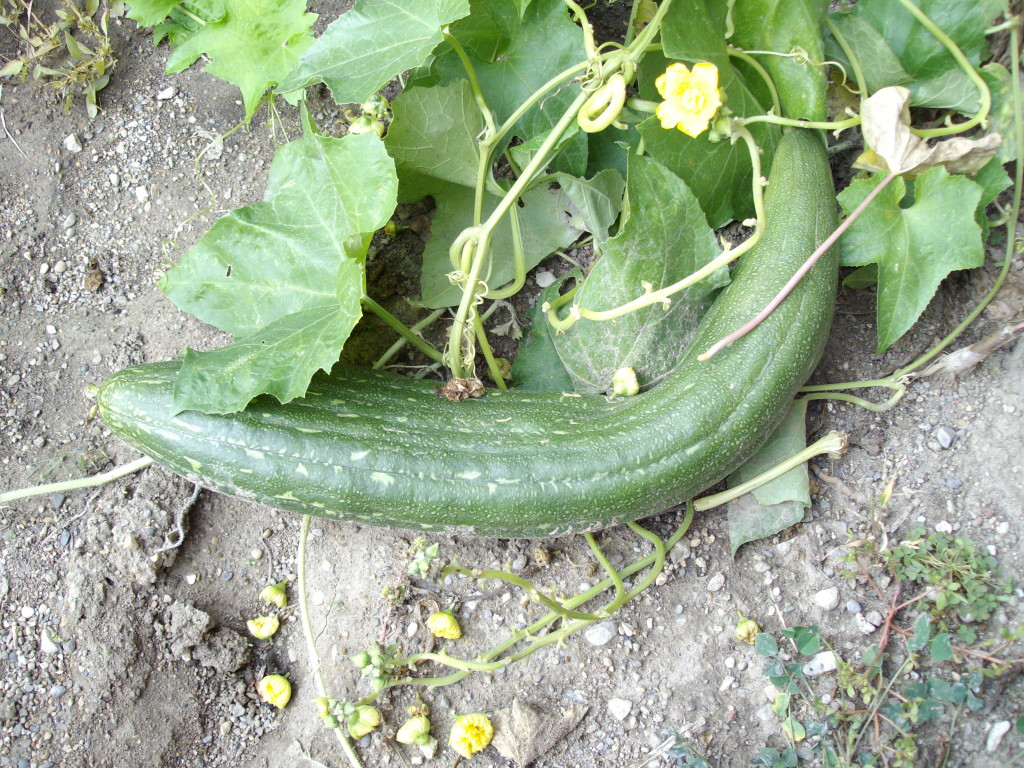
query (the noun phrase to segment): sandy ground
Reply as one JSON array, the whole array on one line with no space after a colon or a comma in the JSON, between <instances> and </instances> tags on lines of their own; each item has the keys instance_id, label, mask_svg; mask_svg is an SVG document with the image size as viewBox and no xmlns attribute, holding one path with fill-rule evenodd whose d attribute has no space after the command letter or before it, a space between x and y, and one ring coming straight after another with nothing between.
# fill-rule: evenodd
<instances>
[{"instance_id":1,"label":"sandy ground","mask_svg":"<svg viewBox=\"0 0 1024 768\"><path fill-rule=\"evenodd\" d=\"M812 414L820 430L848 431L853 445L844 460L818 462L824 479L804 523L729 557L724 512L700 514L658 584L588 637L578 636L508 669L424 693L442 742L455 714L501 709L515 696L552 716L573 705L583 720L534 764L540 766L672 765L660 748L670 727L686 735L717 766L745 766L764 745L784 746L777 719L767 706L762 659L732 635L738 609L777 636L783 625L816 624L841 655L853 661L879 634L864 635L855 609L885 613L896 584L884 586L885 601L866 582L842 578L840 558L849 539L880 534L872 512L885 484L895 479L895 494L878 521L893 542L916 526L960 532L994 554L1006 574L1022 573L1024 345L1000 350L966 377L920 380L895 410L878 415L836 403ZM0 508L0 766L289 766L345 763L332 735L316 720L301 628L291 612L272 644L248 638L244 622L261 610L256 597L263 585L294 575L298 519L266 508L202 491L156 467L101 488L26 500ZM223 211L260 199L270 158L283 137L261 115L196 165L198 153L242 116L235 89L199 71L165 76L166 47L153 51L148 36L126 21L114 27L119 63L93 122L78 101L66 115L57 99L33 85L5 85L1 106L10 137L0 137L0 482L4 489L81 476L137 457L93 419L86 390L125 365L172 358L186 346L210 349L225 338L170 305L155 286L158 270L175 261ZM424 643L423 619L435 602L455 601L467 636L456 648L466 656L485 649L534 614L510 588L479 598L467 582L416 590L397 607L382 597L382 588L402 581L411 536L401 532L318 521L309 544L310 599L328 686L340 699L367 692L347 658L381 637L413 650ZM823 382L873 377L911 359L962 317L991 281L994 270L950 280L918 329L882 359L875 356L869 299L843 293L834 340L816 377ZM565 594L597 579L583 540L441 540L442 554L479 567L511 567ZM1020 717L1024 698L1016 678L985 682L982 711L963 714L952 728L952 766L1004 766L1022 746L1012 731L992 753L985 746L992 724ZM418 765L417 753L390 740L412 696L403 690L381 703L386 725L357 745L366 765ZM295 702L282 712L260 702L253 683L268 672L290 675ZM612 529L599 537L616 564L648 552L626 529ZM974 341L1021 309L1019 288L1015 288L966 335ZM936 765L946 745L949 717L922 735L920 765ZM1022 623L1020 589L981 630L986 637ZM679 516L671 511L649 523L666 534ZM839 605L825 608L814 596L836 586ZM507 765L492 749L473 760L478 765ZM292 138L299 134L296 116L285 108L284 124ZM835 690L835 674L819 679L823 695ZM314 110L336 115L334 104L314 102ZM338 14L338 3L318 10L328 19ZM450 750L434 764L454 764Z\"/></svg>"}]
</instances>

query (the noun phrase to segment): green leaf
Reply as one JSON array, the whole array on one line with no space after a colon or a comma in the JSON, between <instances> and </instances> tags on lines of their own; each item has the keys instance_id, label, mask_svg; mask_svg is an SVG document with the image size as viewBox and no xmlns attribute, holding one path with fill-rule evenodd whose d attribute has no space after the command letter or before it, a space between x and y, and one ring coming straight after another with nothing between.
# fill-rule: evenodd
<instances>
[{"instance_id":1,"label":"green leaf","mask_svg":"<svg viewBox=\"0 0 1024 768\"><path fill-rule=\"evenodd\" d=\"M598 247L609 237L609 228L613 226L622 208L625 183L619 172L612 167L599 172L591 180L565 176L559 177L559 183L577 209L586 230L593 234Z\"/></svg>"},{"instance_id":2,"label":"green leaf","mask_svg":"<svg viewBox=\"0 0 1024 768\"><path fill-rule=\"evenodd\" d=\"M494 60L481 59L469 53L487 104L499 125L503 123L556 73L578 64L584 57L581 29L571 21L562 0L534 0L525 11L520 21L496 32L502 36L493 43L493 51L498 52ZM570 83L551 91L517 121L512 133L525 141L550 131L580 92L577 85ZM438 51L426 77L430 83L450 83L465 77L465 67L449 44ZM577 176L583 175L586 167L587 136L580 132L551 167ZM498 0L472 2L473 14L467 19L452 26L452 36L461 41L463 25L474 24L474 18Z\"/></svg>"},{"instance_id":3,"label":"green leaf","mask_svg":"<svg viewBox=\"0 0 1024 768\"><path fill-rule=\"evenodd\" d=\"M169 56L166 68L167 73L179 72L191 65L200 56L205 54L210 60L204 70L235 85L241 90L247 120L254 113L265 91L279 83L298 61L300 54L314 41L309 28L318 16L305 12L306 0L224 0L225 15L221 20L202 25Z\"/></svg>"},{"instance_id":4,"label":"green leaf","mask_svg":"<svg viewBox=\"0 0 1024 768\"><path fill-rule=\"evenodd\" d=\"M733 556L743 544L773 535L799 522L810 505L809 481L805 463L770 482L730 503L728 515L730 545ZM729 486L735 486L753 478L804 449L806 445L806 401L796 401L784 420L761 449L738 470L729 477Z\"/></svg>"},{"instance_id":5,"label":"green leaf","mask_svg":"<svg viewBox=\"0 0 1024 768\"><path fill-rule=\"evenodd\" d=\"M871 263L878 263L878 354L884 352L911 327L926 307L941 282L951 271L978 267L984 263L984 251L980 228L974 218L982 193L981 187L964 176L952 176L939 166L919 176L914 186L914 204L903 208L906 186L902 178L895 178L851 225L840 241L842 263L850 267ZM855 181L837 197L848 215L882 179L875 177Z\"/></svg>"},{"instance_id":6,"label":"green leaf","mask_svg":"<svg viewBox=\"0 0 1024 768\"><path fill-rule=\"evenodd\" d=\"M878 281L878 269L876 264L869 264L853 271L842 280L842 285L853 290L864 290L876 285Z\"/></svg>"},{"instance_id":7,"label":"green leaf","mask_svg":"<svg viewBox=\"0 0 1024 768\"><path fill-rule=\"evenodd\" d=\"M755 650L758 655L765 657L769 657L777 655L778 651L778 644L774 637L766 633L762 632L756 635L755 640Z\"/></svg>"},{"instance_id":8,"label":"green leaf","mask_svg":"<svg viewBox=\"0 0 1024 768\"><path fill-rule=\"evenodd\" d=\"M414 3L397 0L361 0L350 10L334 21L314 44L305 51L279 87L282 92L297 90L319 82L326 84L338 104L363 102L393 78L425 61L431 52L442 40L442 28L470 12L467 0L418 0Z\"/></svg>"},{"instance_id":9,"label":"green leaf","mask_svg":"<svg viewBox=\"0 0 1024 768\"><path fill-rule=\"evenodd\" d=\"M752 50L768 50L787 55L798 50L807 53L803 58L772 55L761 57L761 62L777 85L784 116L812 120L824 120L827 116L825 93L825 70L819 63L825 60L822 30L828 7L828 0L736 0L731 13L735 30L730 42L741 48Z\"/></svg>"},{"instance_id":10,"label":"green leaf","mask_svg":"<svg viewBox=\"0 0 1024 768\"><path fill-rule=\"evenodd\" d=\"M803 725L799 721L791 717L785 720L781 723L781 727L786 736L792 741L798 743L802 741L806 738L806 732Z\"/></svg>"},{"instance_id":11,"label":"green leaf","mask_svg":"<svg viewBox=\"0 0 1024 768\"><path fill-rule=\"evenodd\" d=\"M446 86L410 88L395 99L392 106L394 118L384 141L389 153L395 160L400 176L400 201L416 201L430 193L432 182L421 177L429 177L472 188L476 185L479 157L477 137L484 126L483 118L476 106L469 83L463 79Z\"/></svg>"},{"instance_id":12,"label":"green leaf","mask_svg":"<svg viewBox=\"0 0 1024 768\"><path fill-rule=\"evenodd\" d=\"M339 266L337 278L337 294L330 303L286 315L225 347L206 352L187 351L173 388L175 411L201 410L207 413L231 413L244 409L253 398L263 393L272 394L283 403L304 395L312 376L319 370L329 370L338 360L340 351L360 316L363 273L362 265L354 259L344 259Z\"/></svg>"},{"instance_id":13,"label":"green leaf","mask_svg":"<svg viewBox=\"0 0 1024 768\"><path fill-rule=\"evenodd\" d=\"M917 652L923 650L928 644L931 634L930 615L927 613L923 613L916 618L913 636L909 638L907 643L908 651L913 652Z\"/></svg>"},{"instance_id":14,"label":"green leaf","mask_svg":"<svg viewBox=\"0 0 1024 768\"><path fill-rule=\"evenodd\" d=\"M131 19L137 21L140 27L147 27L154 26L162 22L184 0L133 0L128 7L126 15Z\"/></svg>"},{"instance_id":15,"label":"green leaf","mask_svg":"<svg viewBox=\"0 0 1024 768\"><path fill-rule=\"evenodd\" d=\"M663 21L661 33L665 56L670 59L691 62L707 61L713 63L721 72L731 67L725 37L729 5L718 0L674 0Z\"/></svg>"},{"instance_id":16,"label":"green leaf","mask_svg":"<svg viewBox=\"0 0 1024 768\"><path fill-rule=\"evenodd\" d=\"M259 393L272 393L284 402L303 394L315 370L331 368L359 316L368 234L383 225L394 211L397 185L393 164L376 135L364 134L335 139L313 135L280 148L270 170L265 201L234 211L221 218L163 279L161 287L177 306L236 336L235 344L210 352L187 352L175 389L176 407L215 413L236 412Z\"/></svg>"},{"instance_id":17,"label":"green leaf","mask_svg":"<svg viewBox=\"0 0 1024 768\"><path fill-rule=\"evenodd\" d=\"M613 309L643 295L645 281L656 290L678 281L714 259L720 250L695 197L680 179L654 159L632 154L628 164L627 193L630 209L641 213L629 217L615 237L604 242L603 253L574 299L574 304L593 311ZM555 346L578 392L609 392L614 372L622 367L633 367L642 388L653 386L673 369L715 294L729 280L725 269L674 295L667 310L659 303L604 323L582 319L568 331L555 337Z\"/></svg>"},{"instance_id":18,"label":"green leaf","mask_svg":"<svg viewBox=\"0 0 1024 768\"><path fill-rule=\"evenodd\" d=\"M457 305L463 292L446 277L452 270L448 247L465 228L472 225L474 193L469 187L436 181L431 190L436 206L431 224L431 236L424 250L421 283L421 303L429 309ZM521 196L522 206L513 206L508 213L519 217L527 271L551 253L572 243L580 233L570 226L569 201L564 191L538 186ZM495 230L491 243L492 265L488 273L487 284L495 288L510 282L514 276L511 227L506 216ZM485 219L500 200L494 195L485 195L483 215Z\"/></svg>"},{"instance_id":19,"label":"green leaf","mask_svg":"<svg viewBox=\"0 0 1024 768\"><path fill-rule=\"evenodd\" d=\"M965 114L975 114L980 106L978 89L970 78L961 69L952 69L932 79L910 82L907 86L911 93L910 103L914 106L941 109L949 109Z\"/></svg>"},{"instance_id":20,"label":"green leaf","mask_svg":"<svg viewBox=\"0 0 1024 768\"><path fill-rule=\"evenodd\" d=\"M981 196L975 212L975 219L981 228L983 241L987 241L989 226L986 210L987 206L995 200L1001 192L1011 185L1012 181L1003 166L1003 161L997 156L991 160L980 170L969 178L981 187Z\"/></svg>"},{"instance_id":21,"label":"green leaf","mask_svg":"<svg viewBox=\"0 0 1024 768\"><path fill-rule=\"evenodd\" d=\"M336 139L313 135L280 147L271 166L263 202L241 208L222 217L164 277L160 286L175 305L212 325L235 336L246 336L289 314L325 305L334 294L334 276L345 253L359 258L366 253L349 252L367 234L384 225L395 207L396 185L394 166L377 137L365 133Z\"/></svg>"},{"instance_id":22,"label":"green leaf","mask_svg":"<svg viewBox=\"0 0 1024 768\"><path fill-rule=\"evenodd\" d=\"M547 321L542 308L545 302L554 300L559 294L561 286L568 280L582 280L582 270L574 269L543 290L537 298L536 305L531 316L531 324L520 344L517 355L512 365L512 380L516 389L527 391L573 392L572 380L558 356L553 340L554 331Z\"/></svg>"},{"instance_id":23,"label":"green leaf","mask_svg":"<svg viewBox=\"0 0 1024 768\"><path fill-rule=\"evenodd\" d=\"M1016 159L1018 150L1014 138L1014 122L1016 118L1012 94L1013 79L1008 70L997 62L992 62L982 67L980 71L981 75L989 87L992 95L992 106L988 117L989 123L989 131L999 133L1003 139L996 156L1000 163L1007 163Z\"/></svg>"},{"instance_id":24,"label":"green leaf","mask_svg":"<svg viewBox=\"0 0 1024 768\"><path fill-rule=\"evenodd\" d=\"M855 5L852 12L870 23L884 38L914 80L929 80L957 67L956 61L944 45L901 4L890 0L863 0ZM973 65L978 65L990 54L984 30L1002 9L1000 0L979 0L975 2L963 2L959 0L917 0L916 4L931 21L954 41Z\"/></svg>"},{"instance_id":25,"label":"green leaf","mask_svg":"<svg viewBox=\"0 0 1024 768\"><path fill-rule=\"evenodd\" d=\"M675 129L665 130L656 116L639 123L638 129L647 153L683 179L699 201L710 226L714 228L720 227L735 219L741 220L754 215L751 190L751 167L749 153L744 143L711 142L706 134L692 138ZM720 87L724 90L730 109L741 115L763 114L765 110L738 76L725 72L720 80ZM750 127L761 149L762 175L767 175L781 133L776 126L757 124ZM646 86L654 72L663 71L668 62L651 52L644 59L642 70L648 74L641 82L641 97L658 99L657 94L645 93Z\"/></svg>"},{"instance_id":26,"label":"green leaf","mask_svg":"<svg viewBox=\"0 0 1024 768\"><path fill-rule=\"evenodd\" d=\"M886 86L910 83L914 79L908 74L882 34L868 21L859 15L851 13L832 14L832 21L855 54L860 64L867 91L872 93ZM854 80L854 70L842 47L838 45L834 37L829 34L826 38L826 54L830 59L841 63L849 79Z\"/></svg>"},{"instance_id":27,"label":"green leaf","mask_svg":"<svg viewBox=\"0 0 1024 768\"><path fill-rule=\"evenodd\" d=\"M812 656L820 652L822 646L819 631L817 626L797 626L783 630L783 635L792 639L795 643L800 654L806 656ZM866 665L871 663L865 661Z\"/></svg>"},{"instance_id":28,"label":"green leaf","mask_svg":"<svg viewBox=\"0 0 1024 768\"><path fill-rule=\"evenodd\" d=\"M929 648L933 661L940 662L948 660L953 656L949 633L943 633L936 636L929 644Z\"/></svg>"}]
</instances>

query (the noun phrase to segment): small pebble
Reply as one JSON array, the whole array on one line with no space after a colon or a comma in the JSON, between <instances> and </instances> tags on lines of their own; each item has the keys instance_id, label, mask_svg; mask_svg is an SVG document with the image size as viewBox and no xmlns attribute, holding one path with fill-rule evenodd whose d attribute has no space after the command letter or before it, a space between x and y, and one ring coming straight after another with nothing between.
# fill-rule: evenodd
<instances>
[{"instance_id":1,"label":"small pebble","mask_svg":"<svg viewBox=\"0 0 1024 768\"><path fill-rule=\"evenodd\" d=\"M858 631L865 635L871 635L877 628L877 626L868 621L863 613L857 613L855 616L855 621Z\"/></svg>"},{"instance_id":2,"label":"small pebble","mask_svg":"<svg viewBox=\"0 0 1024 768\"><path fill-rule=\"evenodd\" d=\"M986 752L993 753L998 749L1003 738L1010 729L1011 725L1009 721L1004 720L994 723L986 739Z\"/></svg>"},{"instance_id":3,"label":"small pebble","mask_svg":"<svg viewBox=\"0 0 1024 768\"><path fill-rule=\"evenodd\" d=\"M711 577L706 586L707 591L712 592L717 592L723 588L726 580L724 574L718 573Z\"/></svg>"},{"instance_id":4,"label":"small pebble","mask_svg":"<svg viewBox=\"0 0 1024 768\"><path fill-rule=\"evenodd\" d=\"M39 647L42 652L48 655L54 654L60 651L60 648L52 639L48 630L44 629L41 633Z\"/></svg>"},{"instance_id":5,"label":"small pebble","mask_svg":"<svg viewBox=\"0 0 1024 768\"><path fill-rule=\"evenodd\" d=\"M951 523L947 521L941 521L935 525L935 529L937 532L949 534L953 532L953 527Z\"/></svg>"},{"instance_id":6,"label":"small pebble","mask_svg":"<svg viewBox=\"0 0 1024 768\"><path fill-rule=\"evenodd\" d=\"M719 687L719 691L725 691L729 689L735 681L735 678L731 676L727 676L722 682Z\"/></svg>"},{"instance_id":7,"label":"small pebble","mask_svg":"<svg viewBox=\"0 0 1024 768\"><path fill-rule=\"evenodd\" d=\"M875 609L866 613L865 616L866 620L877 627L882 625L885 620L881 613Z\"/></svg>"},{"instance_id":8,"label":"small pebble","mask_svg":"<svg viewBox=\"0 0 1024 768\"><path fill-rule=\"evenodd\" d=\"M226 737L231 733L232 727L232 723L227 720L222 720L219 726L219 731L221 735Z\"/></svg>"},{"instance_id":9,"label":"small pebble","mask_svg":"<svg viewBox=\"0 0 1024 768\"><path fill-rule=\"evenodd\" d=\"M834 609L838 606L840 601L839 596L839 591L837 587L831 587L820 591L815 594L813 599L816 604L823 609L830 611Z\"/></svg>"},{"instance_id":10,"label":"small pebble","mask_svg":"<svg viewBox=\"0 0 1024 768\"><path fill-rule=\"evenodd\" d=\"M803 674L809 677L815 677L837 670L837 660L834 653L830 651L825 651L817 654L808 662L802 667Z\"/></svg>"},{"instance_id":11,"label":"small pebble","mask_svg":"<svg viewBox=\"0 0 1024 768\"><path fill-rule=\"evenodd\" d=\"M68 267L67 262L63 259L56 262L52 270L56 274L62 274L66 272Z\"/></svg>"},{"instance_id":12,"label":"small pebble","mask_svg":"<svg viewBox=\"0 0 1024 768\"><path fill-rule=\"evenodd\" d=\"M545 270L536 274L535 281L538 287L543 288L548 287L554 283L556 279L553 273L547 270Z\"/></svg>"},{"instance_id":13,"label":"small pebble","mask_svg":"<svg viewBox=\"0 0 1024 768\"><path fill-rule=\"evenodd\" d=\"M940 426L935 430L934 435L935 438L942 449L949 449L953 445L957 438L957 432L948 426Z\"/></svg>"},{"instance_id":14,"label":"small pebble","mask_svg":"<svg viewBox=\"0 0 1024 768\"><path fill-rule=\"evenodd\" d=\"M603 646L610 642L615 635L615 626L610 622L601 622L588 628L584 633L584 639L590 644L594 646Z\"/></svg>"},{"instance_id":15,"label":"small pebble","mask_svg":"<svg viewBox=\"0 0 1024 768\"><path fill-rule=\"evenodd\" d=\"M198 576L194 573L190 573L185 576L185 582L190 586L195 584L198 580Z\"/></svg>"},{"instance_id":16,"label":"small pebble","mask_svg":"<svg viewBox=\"0 0 1024 768\"><path fill-rule=\"evenodd\" d=\"M111 186L116 187L120 186L121 182L121 178L119 174L113 171L108 178Z\"/></svg>"},{"instance_id":17,"label":"small pebble","mask_svg":"<svg viewBox=\"0 0 1024 768\"><path fill-rule=\"evenodd\" d=\"M846 610L851 614L857 614L861 613L862 609L861 604L857 600L851 599L846 604Z\"/></svg>"},{"instance_id":18,"label":"small pebble","mask_svg":"<svg viewBox=\"0 0 1024 768\"><path fill-rule=\"evenodd\" d=\"M80 153L83 148L78 135L73 133L66 136L63 142L64 146L69 152L76 153Z\"/></svg>"},{"instance_id":19,"label":"small pebble","mask_svg":"<svg viewBox=\"0 0 1024 768\"><path fill-rule=\"evenodd\" d=\"M162 101L170 100L177 94L177 90L174 86L170 86L160 91L156 94L156 99Z\"/></svg>"},{"instance_id":20,"label":"small pebble","mask_svg":"<svg viewBox=\"0 0 1024 768\"><path fill-rule=\"evenodd\" d=\"M149 193L146 187L140 186L135 188L134 193L137 200L141 203L145 203L149 198Z\"/></svg>"},{"instance_id":21,"label":"small pebble","mask_svg":"<svg viewBox=\"0 0 1024 768\"><path fill-rule=\"evenodd\" d=\"M631 701L619 698L613 698L608 701L608 709L610 714L619 721L624 721L631 711L633 705Z\"/></svg>"}]
</instances>

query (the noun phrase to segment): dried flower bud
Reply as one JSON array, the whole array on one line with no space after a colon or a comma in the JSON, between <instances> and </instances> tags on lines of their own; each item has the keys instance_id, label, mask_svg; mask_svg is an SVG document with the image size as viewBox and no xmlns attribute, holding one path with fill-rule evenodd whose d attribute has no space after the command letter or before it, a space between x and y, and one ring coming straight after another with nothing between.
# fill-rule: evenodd
<instances>
[{"instance_id":1,"label":"dried flower bud","mask_svg":"<svg viewBox=\"0 0 1024 768\"><path fill-rule=\"evenodd\" d=\"M274 635L278 630L280 626L280 622L277 616L262 616L251 620L247 621L247 627L250 634L258 639L268 639Z\"/></svg>"},{"instance_id":2,"label":"dried flower bud","mask_svg":"<svg viewBox=\"0 0 1024 768\"><path fill-rule=\"evenodd\" d=\"M419 715L411 718L404 723L396 734L396 740L401 743L413 745L426 745L430 739L430 729L431 725L429 719L425 716Z\"/></svg>"},{"instance_id":3,"label":"dried flower bud","mask_svg":"<svg viewBox=\"0 0 1024 768\"><path fill-rule=\"evenodd\" d=\"M462 635L461 627L451 611L442 611L433 613L425 623L434 636L446 639L459 639Z\"/></svg>"},{"instance_id":4,"label":"dried flower bud","mask_svg":"<svg viewBox=\"0 0 1024 768\"><path fill-rule=\"evenodd\" d=\"M470 758L476 753L483 750L490 744L494 732L492 724L486 715L477 713L457 717L449 738L449 745L459 754L466 758Z\"/></svg>"},{"instance_id":5,"label":"dried flower bud","mask_svg":"<svg viewBox=\"0 0 1024 768\"><path fill-rule=\"evenodd\" d=\"M286 588L288 580L286 579L276 584L267 586L259 594L260 599L272 604L280 608L285 608L288 603Z\"/></svg>"},{"instance_id":6,"label":"dried flower bud","mask_svg":"<svg viewBox=\"0 0 1024 768\"><path fill-rule=\"evenodd\" d=\"M287 705L291 697L291 685L287 678L281 675L269 675L262 678L256 685L256 689L262 700L272 705L282 709Z\"/></svg>"},{"instance_id":7,"label":"dried flower bud","mask_svg":"<svg viewBox=\"0 0 1024 768\"><path fill-rule=\"evenodd\" d=\"M353 739L357 740L368 734L380 725L381 720L379 711L373 707L366 705L360 705L355 707L347 719L348 730Z\"/></svg>"},{"instance_id":8,"label":"dried flower bud","mask_svg":"<svg viewBox=\"0 0 1024 768\"><path fill-rule=\"evenodd\" d=\"M737 639L750 644L754 643L757 635L762 631L757 622L749 618L738 612L738 619L735 630L735 635Z\"/></svg>"}]
</instances>

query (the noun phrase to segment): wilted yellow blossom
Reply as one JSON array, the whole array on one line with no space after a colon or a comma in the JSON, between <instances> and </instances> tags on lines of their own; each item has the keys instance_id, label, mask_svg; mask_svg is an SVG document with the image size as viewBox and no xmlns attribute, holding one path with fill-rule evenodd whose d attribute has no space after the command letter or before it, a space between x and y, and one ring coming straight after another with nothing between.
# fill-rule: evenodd
<instances>
[{"instance_id":1,"label":"wilted yellow blossom","mask_svg":"<svg viewBox=\"0 0 1024 768\"><path fill-rule=\"evenodd\" d=\"M429 719L423 715L419 715L410 718L398 731L395 738L401 743L413 745L426 745L430 740L430 729L431 725Z\"/></svg>"},{"instance_id":2,"label":"wilted yellow blossom","mask_svg":"<svg viewBox=\"0 0 1024 768\"><path fill-rule=\"evenodd\" d=\"M291 697L291 685L287 678L281 675L268 675L261 679L256 685L256 689L262 700L272 705L282 709L287 705Z\"/></svg>"},{"instance_id":3,"label":"wilted yellow blossom","mask_svg":"<svg viewBox=\"0 0 1024 768\"><path fill-rule=\"evenodd\" d=\"M677 128L693 138L703 133L722 104L718 83L718 71L714 64L703 62L694 65L692 70L682 63L673 63L656 79L655 84L664 101L657 106L656 114L665 129Z\"/></svg>"},{"instance_id":4,"label":"wilted yellow blossom","mask_svg":"<svg viewBox=\"0 0 1024 768\"><path fill-rule=\"evenodd\" d=\"M379 711L373 707L366 705L360 705L355 707L347 719L348 730L353 739L359 740L379 726L381 719Z\"/></svg>"},{"instance_id":5,"label":"wilted yellow blossom","mask_svg":"<svg viewBox=\"0 0 1024 768\"><path fill-rule=\"evenodd\" d=\"M449 738L449 745L458 753L466 758L470 758L476 753L483 750L490 744L494 732L492 724L486 715L477 713L457 717Z\"/></svg>"},{"instance_id":6,"label":"wilted yellow blossom","mask_svg":"<svg viewBox=\"0 0 1024 768\"><path fill-rule=\"evenodd\" d=\"M273 636L278 630L280 626L280 622L277 616L262 616L251 620L247 621L247 627L250 634L258 639L267 639Z\"/></svg>"},{"instance_id":7,"label":"wilted yellow blossom","mask_svg":"<svg viewBox=\"0 0 1024 768\"><path fill-rule=\"evenodd\" d=\"M288 602L286 588L288 580L286 579L278 583L267 586L261 591L259 598L280 608L285 608Z\"/></svg>"},{"instance_id":8,"label":"wilted yellow blossom","mask_svg":"<svg viewBox=\"0 0 1024 768\"><path fill-rule=\"evenodd\" d=\"M451 611L442 611L433 613L425 623L434 636L446 639L459 639L462 635L461 627Z\"/></svg>"},{"instance_id":9,"label":"wilted yellow blossom","mask_svg":"<svg viewBox=\"0 0 1024 768\"><path fill-rule=\"evenodd\" d=\"M735 635L737 639L750 644L754 643L757 635L761 630L757 622L749 618L738 612L738 619L735 630Z\"/></svg>"}]
</instances>

